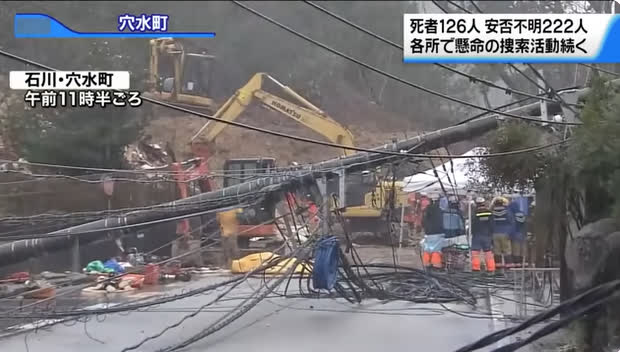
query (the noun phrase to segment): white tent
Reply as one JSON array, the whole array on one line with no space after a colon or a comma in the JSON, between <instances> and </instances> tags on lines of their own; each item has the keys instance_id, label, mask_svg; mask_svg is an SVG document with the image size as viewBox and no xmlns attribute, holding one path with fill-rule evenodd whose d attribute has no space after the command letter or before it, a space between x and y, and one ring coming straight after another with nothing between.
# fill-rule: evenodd
<instances>
[{"instance_id":1,"label":"white tent","mask_svg":"<svg viewBox=\"0 0 620 352\"><path fill-rule=\"evenodd\" d=\"M472 157L468 158L462 158L452 159L452 163L449 161L432 169L410 176L404 178L405 187L404 192L411 192L442 193L441 184L442 183L447 192L452 193L455 188L459 194L466 193L472 175L471 169L476 170L480 159L475 156L480 154L481 148L475 148L462 155ZM481 184L484 180L482 177L478 177ZM436 176L434 170L436 171L441 183Z\"/></svg>"}]
</instances>

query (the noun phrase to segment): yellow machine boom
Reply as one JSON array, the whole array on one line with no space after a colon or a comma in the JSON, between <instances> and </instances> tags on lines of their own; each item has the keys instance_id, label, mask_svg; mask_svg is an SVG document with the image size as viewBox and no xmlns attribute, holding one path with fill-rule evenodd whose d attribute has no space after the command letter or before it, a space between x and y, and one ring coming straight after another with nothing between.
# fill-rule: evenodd
<instances>
[{"instance_id":1,"label":"yellow machine boom","mask_svg":"<svg viewBox=\"0 0 620 352\"><path fill-rule=\"evenodd\" d=\"M257 101L272 109L277 111L324 136L331 142L348 146L354 146L353 136L350 131L328 116L324 112L288 87L282 84L266 73L256 73L244 86L235 92L213 116L226 121L234 121L253 101ZM192 140L198 138L208 126L212 125L208 130L204 138L208 142L213 141L228 124L220 122L208 122L193 136ZM284 92L302 106L295 104L262 89L264 84L267 80L276 84ZM354 151L343 149L343 155L351 155Z\"/></svg>"}]
</instances>

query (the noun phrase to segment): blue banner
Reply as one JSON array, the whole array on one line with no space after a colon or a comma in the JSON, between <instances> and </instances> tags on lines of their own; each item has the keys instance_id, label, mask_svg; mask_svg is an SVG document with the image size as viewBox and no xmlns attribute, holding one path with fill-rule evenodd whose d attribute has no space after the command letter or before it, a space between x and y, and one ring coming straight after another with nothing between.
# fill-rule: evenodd
<instances>
[{"instance_id":1,"label":"blue banner","mask_svg":"<svg viewBox=\"0 0 620 352\"><path fill-rule=\"evenodd\" d=\"M114 23L118 30L115 32L80 32L73 30L54 18L45 14L30 13L28 14L16 14L14 18L14 32L15 38L158 38L163 37L186 38L210 38L215 37L215 32L169 32L168 28L169 16L160 14L144 15L137 15L123 14L118 16L118 23Z\"/></svg>"}]
</instances>

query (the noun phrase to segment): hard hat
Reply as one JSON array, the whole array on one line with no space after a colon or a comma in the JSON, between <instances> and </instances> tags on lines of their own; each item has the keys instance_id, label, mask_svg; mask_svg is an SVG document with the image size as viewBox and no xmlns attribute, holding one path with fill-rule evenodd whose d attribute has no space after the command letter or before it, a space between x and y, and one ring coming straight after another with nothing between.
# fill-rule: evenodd
<instances>
[{"instance_id":1,"label":"hard hat","mask_svg":"<svg viewBox=\"0 0 620 352\"><path fill-rule=\"evenodd\" d=\"M507 205L509 203L507 198L506 198L502 196L497 196L499 197L495 197L493 201L493 204L497 204L499 203L503 205Z\"/></svg>"},{"instance_id":2,"label":"hard hat","mask_svg":"<svg viewBox=\"0 0 620 352\"><path fill-rule=\"evenodd\" d=\"M483 204L485 201L486 200L482 197L478 197L475 199L475 203L478 204Z\"/></svg>"}]
</instances>

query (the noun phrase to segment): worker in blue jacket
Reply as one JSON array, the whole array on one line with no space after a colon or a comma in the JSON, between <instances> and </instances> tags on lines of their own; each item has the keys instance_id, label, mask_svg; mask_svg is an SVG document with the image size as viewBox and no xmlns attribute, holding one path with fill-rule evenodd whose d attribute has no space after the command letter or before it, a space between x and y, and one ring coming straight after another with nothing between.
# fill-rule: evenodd
<instances>
[{"instance_id":1,"label":"worker in blue jacket","mask_svg":"<svg viewBox=\"0 0 620 352\"><path fill-rule=\"evenodd\" d=\"M527 208L523 209L520 200L514 200L509 204L509 209L514 215L514 228L511 234L511 253L514 267L519 267L522 265L524 256L526 251L525 246L527 236L526 227L526 214Z\"/></svg>"},{"instance_id":2,"label":"worker in blue jacket","mask_svg":"<svg viewBox=\"0 0 620 352\"><path fill-rule=\"evenodd\" d=\"M465 225L463 217L460 208L458 199L455 195L448 198L448 204L447 208L443 210L443 223L445 238L452 238L460 236L465 235Z\"/></svg>"},{"instance_id":3,"label":"worker in blue jacket","mask_svg":"<svg viewBox=\"0 0 620 352\"><path fill-rule=\"evenodd\" d=\"M493 236L493 241L496 266L501 267L509 268L513 267L511 240L511 234L514 232L515 224L514 214L508 206L508 200L503 197L496 197L492 203L492 207L493 227L494 231Z\"/></svg>"}]
</instances>

